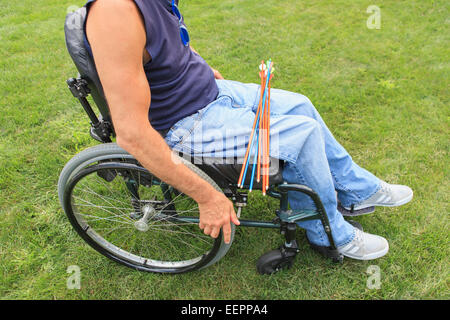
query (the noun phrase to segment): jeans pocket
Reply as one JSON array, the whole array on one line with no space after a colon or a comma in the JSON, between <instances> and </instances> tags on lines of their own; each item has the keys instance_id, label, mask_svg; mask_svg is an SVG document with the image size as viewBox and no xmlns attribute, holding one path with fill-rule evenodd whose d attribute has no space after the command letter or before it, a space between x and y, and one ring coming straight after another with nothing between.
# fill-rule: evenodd
<instances>
[{"instance_id":1,"label":"jeans pocket","mask_svg":"<svg viewBox=\"0 0 450 320\"><path fill-rule=\"evenodd\" d=\"M248 106L247 106L240 104L236 102L232 99L231 104L232 107L235 108L241 108L250 107Z\"/></svg>"},{"instance_id":2,"label":"jeans pocket","mask_svg":"<svg viewBox=\"0 0 450 320\"><path fill-rule=\"evenodd\" d=\"M179 141L183 138L184 134L183 134L186 130L185 125L186 127L187 123L192 116L192 115L181 119L172 126L167 133L165 139L169 142L175 143Z\"/></svg>"}]
</instances>

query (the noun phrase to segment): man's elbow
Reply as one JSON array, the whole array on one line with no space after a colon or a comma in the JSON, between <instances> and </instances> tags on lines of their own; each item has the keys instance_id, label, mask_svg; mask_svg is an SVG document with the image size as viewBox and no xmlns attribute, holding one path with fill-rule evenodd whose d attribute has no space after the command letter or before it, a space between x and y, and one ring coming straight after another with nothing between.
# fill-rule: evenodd
<instances>
[{"instance_id":1,"label":"man's elbow","mask_svg":"<svg viewBox=\"0 0 450 320\"><path fill-rule=\"evenodd\" d=\"M135 150L139 149L142 142L142 135L138 132L139 131L134 129L124 130L117 130L116 128L116 143L122 148L128 152L132 154L133 154Z\"/></svg>"},{"instance_id":2,"label":"man's elbow","mask_svg":"<svg viewBox=\"0 0 450 320\"><path fill-rule=\"evenodd\" d=\"M145 121L136 121L134 122L120 123L115 125L116 141L117 144L131 154L140 151L148 145L149 141L153 141L157 140L157 137L160 137L159 133L153 129L149 122Z\"/></svg>"}]
</instances>

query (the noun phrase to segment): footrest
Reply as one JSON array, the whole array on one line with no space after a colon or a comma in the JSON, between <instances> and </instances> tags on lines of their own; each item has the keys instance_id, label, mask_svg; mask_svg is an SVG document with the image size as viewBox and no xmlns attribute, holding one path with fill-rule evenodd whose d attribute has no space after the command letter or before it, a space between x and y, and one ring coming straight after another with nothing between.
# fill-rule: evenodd
<instances>
[{"instance_id":1,"label":"footrest","mask_svg":"<svg viewBox=\"0 0 450 320\"><path fill-rule=\"evenodd\" d=\"M347 222L351 224L354 227L362 231L363 231L363 227L362 226L359 222L352 220L347 220Z\"/></svg>"},{"instance_id":2,"label":"footrest","mask_svg":"<svg viewBox=\"0 0 450 320\"><path fill-rule=\"evenodd\" d=\"M343 261L344 256L343 255L339 253L337 249L333 249L330 247L320 246L313 244L308 240L310 247L325 257L328 258L332 259L333 262L338 263L342 263Z\"/></svg>"},{"instance_id":3,"label":"footrest","mask_svg":"<svg viewBox=\"0 0 450 320\"><path fill-rule=\"evenodd\" d=\"M354 210L353 207L349 210L345 208L339 203L337 208L340 213L344 216L357 216L369 214L374 212L375 211L375 207L373 206L358 210Z\"/></svg>"}]
</instances>

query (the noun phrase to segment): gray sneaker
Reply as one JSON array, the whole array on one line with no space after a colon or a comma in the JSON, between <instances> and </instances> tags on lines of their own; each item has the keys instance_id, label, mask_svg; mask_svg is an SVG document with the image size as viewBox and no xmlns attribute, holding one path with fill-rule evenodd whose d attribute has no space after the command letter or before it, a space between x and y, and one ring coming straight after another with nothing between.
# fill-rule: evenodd
<instances>
[{"instance_id":1,"label":"gray sneaker","mask_svg":"<svg viewBox=\"0 0 450 320\"><path fill-rule=\"evenodd\" d=\"M359 260L371 260L379 258L383 256L387 253L389 249L389 245L386 239L380 236L374 235L367 233L355 228L355 237L352 242L337 248L340 253L347 257Z\"/></svg>"},{"instance_id":2,"label":"gray sneaker","mask_svg":"<svg viewBox=\"0 0 450 320\"><path fill-rule=\"evenodd\" d=\"M359 210L370 207L375 206L384 206L391 207L400 206L409 202L413 197L413 193L412 189L407 186L401 185L389 184L381 180L381 186L379 190L372 196L361 203L351 208L344 207L348 210Z\"/></svg>"}]
</instances>

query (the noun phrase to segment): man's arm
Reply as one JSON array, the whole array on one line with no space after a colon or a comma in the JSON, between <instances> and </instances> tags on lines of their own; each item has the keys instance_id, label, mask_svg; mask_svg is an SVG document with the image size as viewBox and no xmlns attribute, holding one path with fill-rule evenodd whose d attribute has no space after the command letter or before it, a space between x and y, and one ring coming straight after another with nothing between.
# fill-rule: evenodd
<instances>
[{"instance_id":1,"label":"man's arm","mask_svg":"<svg viewBox=\"0 0 450 320\"><path fill-rule=\"evenodd\" d=\"M146 42L146 31L140 14L133 1L127 0L97 0L91 7L86 27L87 34L93 53L98 73L107 99L116 133L117 143L131 154L145 167L156 176L194 199L199 204L200 216L199 226L206 234L216 238L223 226L225 242L229 243L231 231L230 221L239 225L232 203L221 193L217 191L208 183L182 164L176 164L172 159L172 152L158 132L151 127L148 118L148 110L151 100L151 94L148 82L143 67L143 54Z\"/></svg>"}]
</instances>

